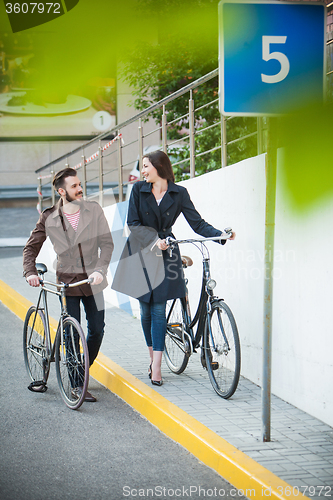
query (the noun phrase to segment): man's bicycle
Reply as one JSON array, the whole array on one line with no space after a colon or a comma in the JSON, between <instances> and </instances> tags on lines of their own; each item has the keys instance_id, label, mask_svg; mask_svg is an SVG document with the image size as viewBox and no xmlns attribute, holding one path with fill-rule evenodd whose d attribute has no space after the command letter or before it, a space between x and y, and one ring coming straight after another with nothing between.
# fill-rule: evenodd
<instances>
[{"instance_id":1,"label":"man's bicycle","mask_svg":"<svg viewBox=\"0 0 333 500\"><path fill-rule=\"evenodd\" d=\"M62 398L67 406L72 409L78 409L85 399L89 380L89 355L85 335L80 325L76 319L68 315L67 310L65 292L67 288L79 286L93 281L88 279L71 284L49 282L44 280L44 275L47 271L47 267L43 264L35 264L40 277L41 289L36 307L32 305L26 314L23 331L23 347L26 369L32 381L28 388L35 392L46 392L51 362L55 362L57 378ZM61 304L61 314L53 344L51 338L47 298L48 293L59 295ZM47 288L46 286L54 287L54 289Z\"/></svg>"},{"instance_id":2,"label":"man's bicycle","mask_svg":"<svg viewBox=\"0 0 333 500\"><path fill-rule=\"evenodd\" d=\"M201 346L201 362L203 367L207 369L212 386L218 395L226 399L230 398L234 393L239 382L241 359L240 342L236 322L230 309L223 299L218 298L213 292L217 282L210 277L210 258L208 249L205 242L227 239L231 236L231 229L227 228L220 237L197 239L176 240L171 237L166 239L171 255L175 245L189 243L197 247L202 255L203 268L201 293L199 303L193 321L191 317L187 287L188 280L186 278L186 297L174 299L167 302L167 325L164 354L167 365L174 374L181 374L185 369L191 355ZM191 266L193 262L191 258L183 256L182 261L184 268ZM196 331L194 334L194 326L197 325Z\"/></svg>"}]
</instances>

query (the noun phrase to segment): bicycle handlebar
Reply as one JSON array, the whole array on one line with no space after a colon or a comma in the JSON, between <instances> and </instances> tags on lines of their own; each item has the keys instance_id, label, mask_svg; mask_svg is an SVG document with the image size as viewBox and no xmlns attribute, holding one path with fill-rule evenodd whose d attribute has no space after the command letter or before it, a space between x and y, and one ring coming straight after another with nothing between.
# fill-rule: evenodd
<instances>
[{"instance_id":1,"label":"bicycle handlebar","mask_svg":"<svg viewBox=\"0 0 333 500\"><path fill-rule=\"evenodd\" d=\"M175 239L169 236L166 238L166 242L169 246L174 244L183 243L197 243L209 241L217 241L230 239L232 235L232 228L229 227L225 229L224 230L220 236L195 239L185 239L181 240Z\"/></svg>"},{"instance_id":2,"label":"bicycle handlebar","mask_svg":"<svg viewBox=\"0 0 333 500\"><path fill-rule=\"evenodd\" d=\"M61 283L55 283L46 281L42 279L40 279L41 286L42 285L50 285L59 288L65 287L66 288L70 288L86 284L90 284L94 281L93 280L92 278L88 279L82 280L78 282L69 284Z\"/></svg>"},{"instance_id":3,"label":"bicycle handlebar","mask_svg":"<svg viewBox=\"0 0 333 500\"><path fill-rule=\"evenodd\" d=\"M82 280L78 282L70 284L67 284L68 289L69 288L79 286L85 284L89 284L93 283L94 279L92 278L87 278L89 279Z\"/></svg>"}]
</instances>

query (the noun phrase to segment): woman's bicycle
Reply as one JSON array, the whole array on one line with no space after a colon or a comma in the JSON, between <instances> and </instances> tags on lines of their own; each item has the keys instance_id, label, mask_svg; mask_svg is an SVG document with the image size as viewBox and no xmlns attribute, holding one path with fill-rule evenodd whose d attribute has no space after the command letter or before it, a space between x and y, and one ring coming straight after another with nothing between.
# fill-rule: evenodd
<instances>
[{"instance_id":1,"label":"woman's bicycle","mask_svg":"<svg viewBox=\"0 0 333 500\"><path fill-rule=\"evenodd\" d=\"M233 395L239 382L241 359L240 342L236 322L230 309L224 300L214 295L213 291L217 282L210 277L210 257L205 241L216 241L230 237L232 232L231 228L227 228L220 237L197 239L176 240L170 236L166 239L171 255L175 245L189 243L197 247L202 255L203 268L201 293L197 310L192 321L190 310L187 286L188 280L186 279L186 297L174 299L167 302L167 325L164 354L167 365L174 374L181 374L185 369L191 355L201 346L201 364L207 370L212 385L217 394L223 398L228 399ZM193 262L191 258L183 256L182 261L184 268L191 266ZM197 323L196 334L194 328Z\"/></svg>"},{"instance_id":2,"label":"woman's bicycle","mask_svg":"<svg viewBox=\"0 0 333 500\"><path fill-rule=\"evenodd\" d=\"M43 264L35 264L40 277L41 289L36 307L32 305L26 314L23 331L23 349L26 368L32 383L27 387L34 392L46 392L47 384L51 363L55 361L57 378L62 398L68 407L75 410L79 408L85 399L89 380L89 355L85 335L80 325L76 319L68 315L67 311L65 291L69 288L82 285L93 281L88 279L71 284L49 282L44 280L44 275L47 271L47 267ZM61 304L61 314L53 344L51 338L47 298L48 293L59 295ZM54 289L48 289L46 285L54 287Z\"/></svg>"}]
</instances>

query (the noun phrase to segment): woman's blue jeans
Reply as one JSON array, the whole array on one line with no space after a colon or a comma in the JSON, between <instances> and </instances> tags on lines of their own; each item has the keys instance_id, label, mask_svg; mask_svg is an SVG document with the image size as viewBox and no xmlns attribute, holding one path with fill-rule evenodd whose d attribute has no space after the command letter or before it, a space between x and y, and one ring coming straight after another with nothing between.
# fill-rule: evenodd
<instances>
[{"instance_id":1,"label":"woman's blue jeans","mask_svg":"<svg viewBox=\"0 0 333 500\"><path fill-rule=\"evenodd\" d=\"M147 346L153 348L153 351L163 351L165 345L166 323L166 302L157 303L153 302L148 303L140 301L141 323Z\"/></svg>"}]
</instances>

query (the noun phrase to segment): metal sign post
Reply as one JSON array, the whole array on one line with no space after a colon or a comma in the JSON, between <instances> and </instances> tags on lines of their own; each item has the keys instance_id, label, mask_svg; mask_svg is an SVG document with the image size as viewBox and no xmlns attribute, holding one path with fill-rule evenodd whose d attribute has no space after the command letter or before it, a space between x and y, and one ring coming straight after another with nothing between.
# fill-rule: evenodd
<instances>
[{"instance_id":1,"label":"metal sign post","mask_svg":"<svg viewBox=\"0 0 333 500\"><path fill-rule=\"evenodd\" d=\"M263 441L270 441L272 329L272 309L275 213L277 152L277 116L293 111L310 102L318 102L323 99L325 79L325 54L326 8L322 3L245 0L222 0L219 5L219 59L220 111L223 116L268 116L268 141L266 161L265 255L263 361L262 390L262 429ZM299 36L306 32L306 37Z\"/></svg>"},{"instance_id":2,"label":"metal sign post","mask_svg":"<svg viewBox=\"0 0 333 500\"><path fill-rule=\"evenodd\" d=\"M273 298L274 245L275 223L276 180L277 160L277 118L272 117L268 119L268 133L266 163L266 200L265 223L265 262L264 285L264 321L263 344L262 396L262 438L265 443L271 440L270 424L271 420L270 410L271 408L271 369L272 347L272 320Z\"/></svg>"}]
</instances>

